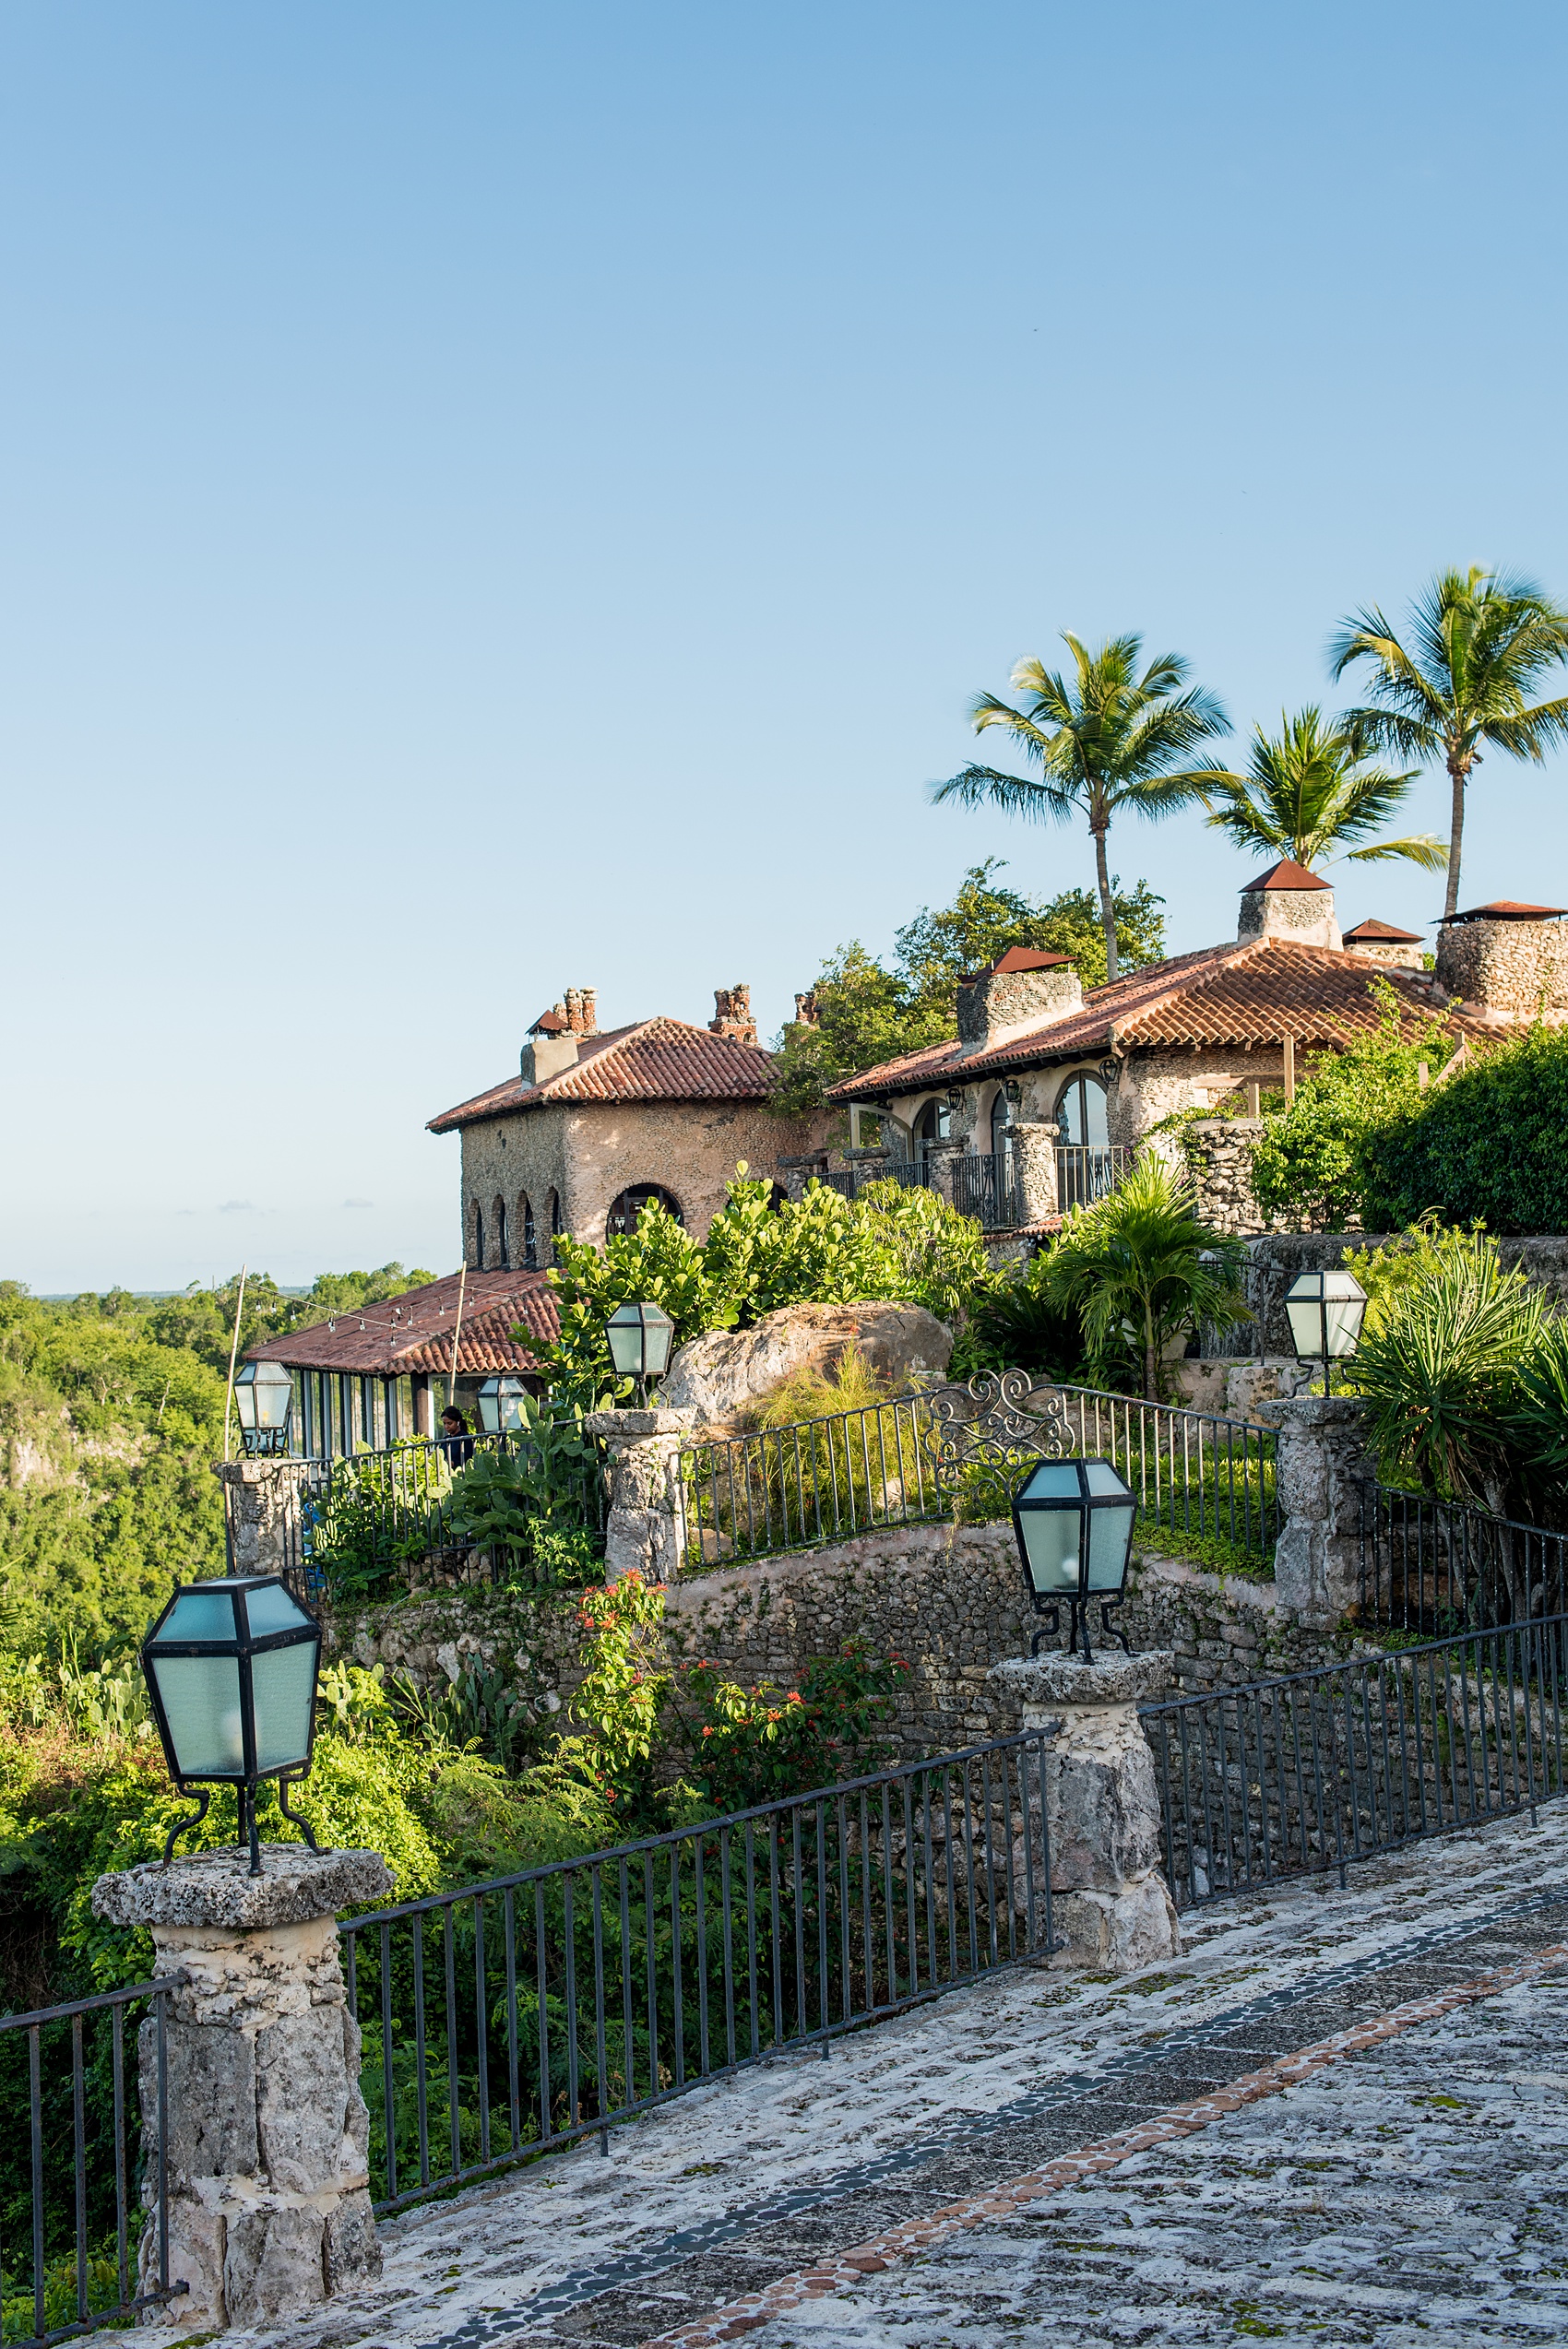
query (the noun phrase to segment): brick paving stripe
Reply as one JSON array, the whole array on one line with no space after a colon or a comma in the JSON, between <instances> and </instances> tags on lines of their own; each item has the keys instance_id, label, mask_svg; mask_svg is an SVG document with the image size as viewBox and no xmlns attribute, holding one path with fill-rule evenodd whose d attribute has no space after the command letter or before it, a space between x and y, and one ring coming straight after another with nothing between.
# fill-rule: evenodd
<instances>
[{"instance_id":1,"label":"brick paving stripe","mask_svg":"<svg viewBox=\"0 0 1568 2349\"><path fill-rule=\"evenodd\" d=\"M965 2199L841 2253L832 2263L782 2277L760 2294L742 2297L702 2319L648 2336L639 2349L708 2349L708 2344L735 2339L806 2303L841 2292L902 2260L992 2219L1010 2217L1035 2202L1170 2141L1189 2137L1253 2103L1277 2094L1345 2058L1568 1964L1568 1943L1558 1943L1516 1964L1494 1970L1440 1993L1409 2001L1258 2069L1218 2089L1103 2139L1001 2186Z\"/></svg>"}]
</instances>

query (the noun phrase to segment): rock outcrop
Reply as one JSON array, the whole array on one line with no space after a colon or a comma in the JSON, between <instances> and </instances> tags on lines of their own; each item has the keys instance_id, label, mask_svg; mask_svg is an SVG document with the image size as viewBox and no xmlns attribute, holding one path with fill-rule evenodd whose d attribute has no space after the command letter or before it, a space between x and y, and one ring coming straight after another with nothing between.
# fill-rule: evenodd
<instances>
[{"instance_id":1,"label":"rock outcrop","mask_svg":"<svg viewBox=\"0 0 1568 2349\"><path fill-rule=\"evenodd\" d=\"M680 1347L661 1385L659 1401L670 1410L694 1410L703 1422L733 1420L802 1367L829 1370L853 1343L878 1377L899 1385L920 1373L940 1375L945 1371L954 1343L951 1330L925 1310L909 1304L870 1301L839 1306L807 1304L779 1309L746 1330L710 1333Z\"/></svg>"}]
</instances>

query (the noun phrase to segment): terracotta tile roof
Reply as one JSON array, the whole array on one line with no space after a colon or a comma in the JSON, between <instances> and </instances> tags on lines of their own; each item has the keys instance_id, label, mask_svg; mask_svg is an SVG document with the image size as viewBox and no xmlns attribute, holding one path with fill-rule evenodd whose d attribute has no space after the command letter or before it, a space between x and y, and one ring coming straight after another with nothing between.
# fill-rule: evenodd
<instances>
[{"instance_id":1,"label":"terracotta tile roof","mask_svg":"<svg viewBox=\"0 0 1568 2349\"><path fill-rule=\"evenodd\" d=\"M1344 942L1348 946L1352 942L1420 943L1420 935L1370 918L1342 933Z\"/></svg>"},{"instance_id":2,"label":"terracotta tile roof","mask_svg":"<svg viewBox=\"0 0 1568 2349\"><path fill-rule=\"evenodd\" d=\"M442 1133L500 1113L560 1101L764 1099L769 1091L775 1063L767 1051L669 1017L659 1016L582 1039L577 1061L532 1087L515 1076L428 1121L428 1131Z\"/></svg>"},{"instance_id":3,"label":"terracotta tile roof","mask_svg":"<svg viewBox=\"0 0 1568 2349\"><path fill-rule=\"evenodd\" d=\"M861 1101L1108 1052L1197 1045L1274 1044L1289 1035L1304 1050L1342 1044L1353 1034L1373 1031L1381 1018L1370 991L1374 974L1354 955L1268 938L1212 948L1148 967L1123 981L1090 991L1081 1011L1040 1021L991 1051L965 1054L956 1041L933 1046L839 1083L828 1097ZM1408 1006L1412 1023L1442 1002L1424 974L1393 969L1376 973ZM1455 1014L1452 1024L1459 1035L1487 1035L1485 1023Z\"/></svg>"},{"instance_id":4,"label":"terracotta tile roof","mask_svg":"<svg viewBox=\"0 0 1568 2349\"><path fill-rule=\"evenodd\" d=\"M455 1274L422 1287L252 1347L246 1358L276 1359L291 1367L393 1377L427 1372L449 1373L460 1275ZM529 1371L538 1367L535 1356L512 1342L508 1332L521 1323L544 1342L559 1335L559 1316L554 1293L544 1272L470 1270L466 1276L457 1366L458 1374L481 1375L503 1370Z\"/></svg>"},{"instance_id":5,"label":"terracotta tile roof","mask_svg":"<svg viewBox=\"0 0 1568 2349\"><path fill-rule=\"evenodd\" d=\"M1480 919L1536 920L1552 919L1568 912L1568 908L1532 905L1517 901L1502 900L1458 912L1446 919L1454 924Z\"/></svg>"},{"instance_id":6,"label":"terracotta tile roof","mask_svg":"<svg viewBox=\"0 0 1568 2349\"><path fill-rule=\"evenodd\" d=\"M1244 885L1241 894L1251 894L1262 891L1326 890L1332 885L1299 863L1289 859L1280 860Z\"/></svg>"}]
</instances>

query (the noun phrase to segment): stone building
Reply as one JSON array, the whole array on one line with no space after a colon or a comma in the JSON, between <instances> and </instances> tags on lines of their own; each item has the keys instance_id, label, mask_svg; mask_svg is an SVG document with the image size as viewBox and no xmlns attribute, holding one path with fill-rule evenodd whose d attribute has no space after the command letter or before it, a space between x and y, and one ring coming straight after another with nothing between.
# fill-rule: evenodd
<instances>
[{"instance_id":1,"label":"stone building","mask_svg":"<svg viewBox=\"0 0 1568 2349\"><path fill-rule=\"evenodd\" d=\"M1343 947L1364 961L1385 967L1423 968L1423 943L1420 935L1374 919L1366 919L1343 934Z\"/></svg>"},{"instance_id":2,"label":"stone building","mask_svg":"<svg viewBox=\"0 0 1568 2349\"><path fill-rule=\"evenodd\" d=\"M1557 1025L1568 1016L1568 930L1562 925L1566 909L1511 901L1498 901L1453 915L1439 927L1435 973L1451 996L1459 998L1466 1013L1491 1031L1537 1020Z\"/></svg>"},{"instance_id":3,"label":"stone building","mask_svg":"<svg viewBox=\"0 0 1568 2349\"><path fill-rule=\"evenodd\" d=\"M658 1199L700 1240L740 1163L769 1177L779 1160L817 1147L827 1121L782 1119L767 1109L774 1061L758 1044L746 986L716 990L716 1016L706 1030L663 1015L601 1032L593 991L573 989L531 1025L517 1074L431 1120L430 1132L461 1135L460 1189L464 1258L475 1269L546 1267L552 1238L563 1232L597 1246L633 1227L643 1204Z\"/></svg>"},{"instance_id":4,"label":"stone building","mask_svg":"<svg viewBox=\"0 0 1568 2349\"><path fill-rule=\"evenodd\" d=\"M1286 860L1243 888L1236 941L1162 961L1086 993L1065 956L1015 949L959 985L956 1038L873 1069L833 1088L830 1098L881 1119L879 1145L855 1156L867 1175L885 1162L909 1180L932 1181L996 1232L1038 1233L1066 1207L1103 1195L1119 1180L1133 1151L1171 1113L1233 1107L1256 1116L1264 1091L1292 1088L1302 1056L1337 1048L1380 1024L1372 985L1385 979L1407 1009L1410 1029L1446 1003L1441 946L1437 976L1383 962L1342 943L1329 884ZM1484 921L1485 949L1449 949L1494 975L1506 960ZM1462 1038L1483 1037L1482 1016L1467 1003L1453 1022ZM1158 1144L1175 1154L1174 1135Z\"/></svg>"}]
</instances>

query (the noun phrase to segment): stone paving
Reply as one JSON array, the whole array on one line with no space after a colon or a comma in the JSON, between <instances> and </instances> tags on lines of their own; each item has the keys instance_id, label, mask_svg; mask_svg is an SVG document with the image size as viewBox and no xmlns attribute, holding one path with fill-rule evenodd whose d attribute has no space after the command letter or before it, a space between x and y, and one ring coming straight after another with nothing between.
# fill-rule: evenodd
<instances>
[{"instance_id":1,"label":"stone paving","mask_svg":"<svg viewBox=\"0 0 1568 2349\"><path fill-rule=\"evenodd\" d=\"M1436 2344L1568 2340L1568 1808L1543 1810L1539 1829L1506 1824L1420 1845L1397 1857L1265 1900L1220 1904L1186 1922L1189 1952L1158 1971L1111 1982L1024 1966L835 2045L829 2060L801 2053L698 2092L611 2136L609 2161L591 2145L388 2223L381 2286L275 2334L224 2337L308 2349L629 2349L652 2340L743 2337L761 2349L985 2348L1046 2335L1065 2344L1182 2343L1262 2337L1317 2343ZM1227 2110L1226 2085L1328 2041L1334 2060ZM919 2221L934 2239L878 2266L852 2255ZM1465 2000L1380 2037L1375 2019L1465 1990ZM770 2313L764 2296L814 2273L831 2288ZM1115 2139L1114 2166L1072 2175L1066 2158ZM1159 2117L1195 2105L1205 2115L1187 2135L1161 2131ZM1020 2202L1004 2189L1049 2175L1057 2183ZM1513 1986L1465 1987L1513 1968Z\"/></svg>"}]
</instances>

